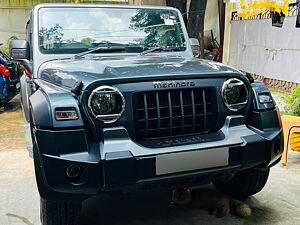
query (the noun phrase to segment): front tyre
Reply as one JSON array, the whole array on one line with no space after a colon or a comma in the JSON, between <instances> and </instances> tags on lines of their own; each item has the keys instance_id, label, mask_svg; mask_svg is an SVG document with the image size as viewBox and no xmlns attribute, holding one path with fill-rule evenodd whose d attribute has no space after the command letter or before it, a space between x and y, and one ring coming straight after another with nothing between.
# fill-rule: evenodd
<instances>
[{"instance_id":1,"label":"front tyre","mask_svg":"<svg viewBox=\"0 0 300 225\"><path fill-rule=\"evenodd\" d=\"M74 203L58 202L54 202L46 200L42 198L40 198L40 214L41 224L44 225L78 225L80 224L81 204L82 203Z\"/></svg>"},{"instance_id":2,"label":"front tyre","mask_svg":"<svg viewBox=\"0 0 300 225\"><path fill-rule=\"evenodd\" d=\"M270 169L263 170L253 169L247 169L249 170L242 171L234 175L234 177L228 181L223 181L215 179L213 182L217 189L233 197L240 199L244 199L248 197L257 193L263 189L268 179Z\"/></svg>"}]
</instances>

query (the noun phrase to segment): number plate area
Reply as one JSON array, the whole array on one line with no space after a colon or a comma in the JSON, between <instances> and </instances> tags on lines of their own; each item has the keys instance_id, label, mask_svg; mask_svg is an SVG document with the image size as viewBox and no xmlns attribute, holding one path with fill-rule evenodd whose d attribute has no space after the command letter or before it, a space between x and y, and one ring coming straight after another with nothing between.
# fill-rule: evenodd
<instances>
[{"instance_id":1,"label":"number plate area","mask_svg":"<svg viewBox=\"0 0 300 225\"><path fill-rule=\"evenodd\" d=\"M164 154L156 156L156 175L161 175L180 172L190 171L194 170L210 168L214 167L225 166L229 164L229 147L222 147L220 148L215 148L203 150L197 150L185 152L174 153L168 154Z\"/></svg>"}]
</instances>

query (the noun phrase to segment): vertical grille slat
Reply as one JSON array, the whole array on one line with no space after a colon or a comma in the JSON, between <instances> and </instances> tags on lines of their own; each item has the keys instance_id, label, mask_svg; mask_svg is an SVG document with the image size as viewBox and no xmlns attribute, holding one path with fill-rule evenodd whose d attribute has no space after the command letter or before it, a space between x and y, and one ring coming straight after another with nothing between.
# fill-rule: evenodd
<instances>
[{"instance_id":1,"label":"vertical grille slat","mask_svg":"<svg viewBox=\"0 0 300 225\"><path fill-rule=\"evenodd\" d=\"M160 93L156 92L156 99L157 115L157 128L158 136L160 136L161 122L160 109L159 94Z\"/></svg>"},{"instance_id":2,"label":"vertical grille slat","mask_svg":"<svg viewBox=\"0 0 300 225\"><path fill-rule=\"evenodd\" d=\"M192 127L194 133L195 131L196 115L195 110L195 102L194 91L195 90L191 89L191 98L192 114Z\"/></svg>"},{"instance_id":3,"label":"vertical grille slat","mask_svg":"<svg viewBox=\"0 0 300 225\"><path fill-rule=\"evenodd\" d=\"M143 96L144 101L144 105L145 119L145 135L147 139L148 136L149 123L148 118L149 120L148 113L147 95L145 92Z\"/></svg>"},{"instance_id":4,"label":"vertical grille slat","mask_svg":"<svg viewBox=\"0 0 300 225\"><path fill-rule=\"evenodd\" d=\"M168 91L168 98L169 114L169 131L171 136L173 132L172 131L173 121L172 106L172 102L171 93L172 92Z\"/></svg>"},{"instance_id":5,"label":"vertical grille slat","mask_svg":"<svg viewBox=\"0 0 300 225\"><path fill-rule=\"evenodd\" d=\"M170 137L205 133L209 132L213 127L215 123L217 114L215 112L216 105L212 101L213 88L183 88L179 89L155 90L135 93L136 102L133 106L135 118L136 137L143 140L154 139L166 137Z\"/></svg>"},{"instance_id":6,"label":"vertical grille slat","mask_svg":"<svg viewBox=\"0 0 300 225\"><path fill-rule=\"evenodd\" d=\"M181 89L179 93L180 95L180 108L181 112L180 110L181 116L181 134L185 133L184 132L184 107L183 104L184 106L182 91Z\"/></svg>"},{"instance_id":7,"label":"vertical grille slat","mask_svg":"<svg viewBox=\"0 0 300 225\"><path fill-rule=\"evenodd\" d=\"M203 124L204 128L206 128L207 118L207 113L206 102L206 98L205 91L203 88L202 92L202 96L203 108L204 119L203 117Z\"/></svg>"}]
</instances>

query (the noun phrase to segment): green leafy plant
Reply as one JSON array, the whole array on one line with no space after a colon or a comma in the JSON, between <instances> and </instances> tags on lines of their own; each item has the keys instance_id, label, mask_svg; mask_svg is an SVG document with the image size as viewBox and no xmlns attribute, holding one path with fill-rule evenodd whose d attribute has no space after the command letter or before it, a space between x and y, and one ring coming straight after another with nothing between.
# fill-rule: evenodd
<instances>
[{"instance_id":1,"label":"green leafy plant","mask_svg":"<svg viewBox=\"0 0 300 225\"><path fill-rule=\"evenodd\" d=\"M18 39L18 37L14 35L10 37L7 41L6 45L0 45L0 51L5 52L3 53L9 54L9 46L8 48L10 41Z\"/></svg>"},{"instance_id":2,"label":"green leafy plant","mask_svg":"<svg viewBox=\"0 0 300 225\"><path fill-rule=\"evenodd\" d=\"M1 51L7 54L9 53L9 50L7 46L0 46L0 51Z\"/></svg>"},{"instance_id":3,"label":"green leafy plant","mask_svg":"<svg viewBox=\"0 0 300 225\"><path fill-rule=\"evenodd\" d=\"M286 99L288 104L287 108L295 115L298 116L300 116L300 84L293 90L292 91L290 95L286 95Z\"/></svg>"}]
</instances>

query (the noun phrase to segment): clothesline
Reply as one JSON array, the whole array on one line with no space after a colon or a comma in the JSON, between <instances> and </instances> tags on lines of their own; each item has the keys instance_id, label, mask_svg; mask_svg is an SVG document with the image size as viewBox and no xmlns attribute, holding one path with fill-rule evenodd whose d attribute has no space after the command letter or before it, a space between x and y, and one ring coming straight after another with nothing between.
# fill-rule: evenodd
<instances>
[{"instance_id":1,"label":"clothesline","mask_svg":"<svg viewBox=\"0 0 300 225\"><path fill-rule=\"evenodd\" d=\"M288 11L289 4L289 0L236 0L236 1L238 16L246 19L250 17L250 16L254 16L265 12L269 10L287 15Z\"/></svg>"}]
</instances>

